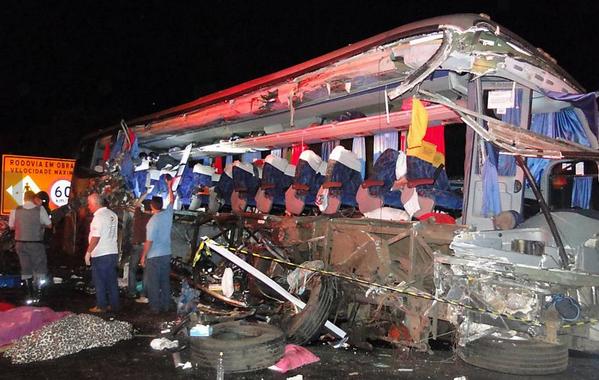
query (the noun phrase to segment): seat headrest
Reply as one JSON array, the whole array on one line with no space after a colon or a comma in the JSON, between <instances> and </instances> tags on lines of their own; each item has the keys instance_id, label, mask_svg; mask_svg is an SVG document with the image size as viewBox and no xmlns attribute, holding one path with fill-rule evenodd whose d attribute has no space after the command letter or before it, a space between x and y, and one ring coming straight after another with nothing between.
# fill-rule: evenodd
<instances>
[{"instance_id":1,"label":"seat headrest","mask_svg":"<svg viewBox=\"0 0 599 380\"><path fill-rule=\"evenodd\" d=\"M321 173L320 171L322 163L323 162L320 156L317 155L317 154L310 150L305 150L300 154L299 159L304 161L308 163L313 170L322 174L324 174L324 172Z\"/></svg>"},{"instance_id":2,"label":"seat headrest","mask_svg":"<svg viewBox=\"0 0 599 380\"><path fill-rule=\"evenodd\" d=\"M399 155L396 162L395 175L396 173L396 179L399 179L403 177L407 174L407 159L406 155L403 151L399 151Z\"/></svg>"},{"instance_id":3,"label":"seat headrest","mask_svg":"<svg viewBox=\"0 0 599 380\"><path fill-rule=\"evenodd\" d=\"M232 178L232 172L233 164L235 163L229 163L231 164L226 164L224 169L223 173L230 178ZM234 162L238 162L240 161L236 161Z\"/></svg>"},{"instance_id":4,"label":"seat headrest","mask_svg":"<svg viewBox=\"0 0 599 380\"><path fill-rule=\"evenodd\" d=\"M281 172L285 172L289 164L287 160L270 154L264 160L265 165L267 163L271 165Z\"/></svg>"},{"instance_id":5,"label":"seat headrest","mask_svg":"<svg viewBox=\"0 0 599 380\"><path fill-rule=\"evenodd\" d=\"M233 163L233 167L236 167L245 171L253 175L254 175L254 167L252 164L248 163L240 162L241 161L237 161Z\"/></svg>"},{"instance_id":6,"label":"seat headrest","mask_svg":"<svg viewBox=\"0 0 599 380\"><path fill-rule=\"evenodd\" d=\"M356 154L344 148L344 147L340 145L335 147L331 153L329 159L340 163L349 168L356 171L361 172L361 163L359 159Z\"/></svg>"},{"instance_id":7,"label":"seat headrest","mask_svg":"<svg viewBox=\"0 0 599 380\"><path fill-rule=\"evenodd\" d=\"M193 173L197 173L199 174L211 176L213 175L215 171L213 167L205 165L199 164L199 163L193 166Z\"/></svg>"},{"instance_id":8,"label":"seat headrest","mask_svg":"<svg viewBox=\"0 0 599 380\"><path fill-rule=\"evenodd\" d=\"M284 174L290 177L295 177L296 167L297 166L293 165L289 164L286 168L284 172Z\"/></svg>"}]
</instances>

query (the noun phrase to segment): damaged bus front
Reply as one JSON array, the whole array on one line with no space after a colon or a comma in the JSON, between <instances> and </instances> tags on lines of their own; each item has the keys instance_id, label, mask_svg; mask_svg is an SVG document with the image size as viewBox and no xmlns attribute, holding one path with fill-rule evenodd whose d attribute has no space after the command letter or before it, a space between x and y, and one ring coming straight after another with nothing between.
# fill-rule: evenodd
<instances>
[{"instance_id":1,"label":"damaged bus front","mask_svg":"<svg viewBox=\"0 0 599 380\"><path fill-rule=\"evenodd\" d=\"M305 311L273 307L293 341L308 342L333 314L355 344L366 348L374 338L425 349L429 338L456 331L463 359L473 364L516 373L549 373L565 368L568 348L596 352L597 305L596 288L599 284L597 147L597 106L594 92L588 94L542 50L535 48L481 14L442 17L409 24L292 67L155 114L133 120L84 139L77 172L94 179L74 179L72 197L81 196L93 189L108 194L114 207L124 209L146 189L158 196L166 194L160 178L168 174L179 178L174 238L180 243L174 253L191 266L198 265L202 235L237 252L256 253L251 260L254 266L299 293L298 277L313 285ZM519 360L508 369L501 360L477 360L493 342L519 338ZM247 283L265 304L275 298L263 284ZM554 354L553 364L541 367L532 363L536 351Z\"/></svg>"}]
</instances>

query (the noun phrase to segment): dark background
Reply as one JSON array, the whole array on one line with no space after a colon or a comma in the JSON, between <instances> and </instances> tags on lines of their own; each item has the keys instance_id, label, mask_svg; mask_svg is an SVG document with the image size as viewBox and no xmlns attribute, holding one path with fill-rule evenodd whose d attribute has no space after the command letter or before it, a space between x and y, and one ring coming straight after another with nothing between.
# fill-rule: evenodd
<instances>
[{"instance_id":1,"label":"dark background","mask_svg":"<svg viewBox=\"0 0 599 380\"><path fill-rule=\"evenodd\" d=\"M409 22L439 15L465 12L486 13L494 20L549 53L589 91L599 89L596 32L599 21L599 3L594 1L430 1L233 1L200 0L193 2L159 1L47 1L2 2L0 13L0 120L1 126L0 153L63 157L72 157L81 135L115 124L122 118L128 119L164 109L301 62Z\"/></svg>"}]
</instances>

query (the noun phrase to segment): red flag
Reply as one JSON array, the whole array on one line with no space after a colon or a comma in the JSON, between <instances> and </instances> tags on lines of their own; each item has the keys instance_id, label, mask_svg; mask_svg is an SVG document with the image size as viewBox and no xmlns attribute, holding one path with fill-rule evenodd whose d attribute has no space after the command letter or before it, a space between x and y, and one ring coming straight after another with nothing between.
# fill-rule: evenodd
<instances>
[{"instance_id":1,"label":"red flag","mask_svg":"<svg viewBox=\"0 0 599 380\"><path fill-rule=\"evenodd\" d=\"M223 164L222 157L220 156L216 156L218 157L215 157L212 165L215 170L215 173L218 174L222 174L223 172Z\"/></svg>"},{"instance_id":2,"label":"red flag","mask_svg":"<svg viewBox=\"0 0 599 380\"><path fill-rule=\"evenodd\" d=\"M106 142L102 158L104 162L107 162L110 157L111 150L110 148L110 144Z\"/></svg>"},{"instance_id":3,"label":"red flag","mask_svg":"<svg viewBox=\"0 0 599 380\"><path fill-rule=\"evenodd\" d=\"M293 144L292 146L292 150L290 163L293 165L297 165L299 161L299 157L303 151L307 150L308 148L309 147L305 144Z\"/></svg>"}]
</instances>

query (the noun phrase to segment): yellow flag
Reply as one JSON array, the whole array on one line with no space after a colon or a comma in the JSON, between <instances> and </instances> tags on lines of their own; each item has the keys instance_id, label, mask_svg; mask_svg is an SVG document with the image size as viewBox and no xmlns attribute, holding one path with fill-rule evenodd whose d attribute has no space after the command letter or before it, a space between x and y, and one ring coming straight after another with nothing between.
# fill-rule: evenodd
<instances>
[{"instance_id":1,"label":"yellow flag","mask_svg":"<svg viewBox=\"0 0 599 380\"><path fill-rule=\"evenodd\" d=\"M428 124L428 114L425 108L418 98L413 97L412 101L412 105L411 124L410 123L407 139L407 143L408 149L418 147L422 145L422 141L426 133L427 128Z\"/></svg>"},{"instance_id":2,"label":"yellow flag","mask_svg":"<svg viewBox=\"0 0 599 380\"><path fill-rule=\"evenodd\" d=\"M445 164L445 159L444 155L438 152L436 145L422 140L426 134L428 125L428 114L425 108L418 98L413 98L412 105L411 123L409 129L407 139L407 155L420 158L436 167L442 164Z\"/></svg>"}]
</instances>

